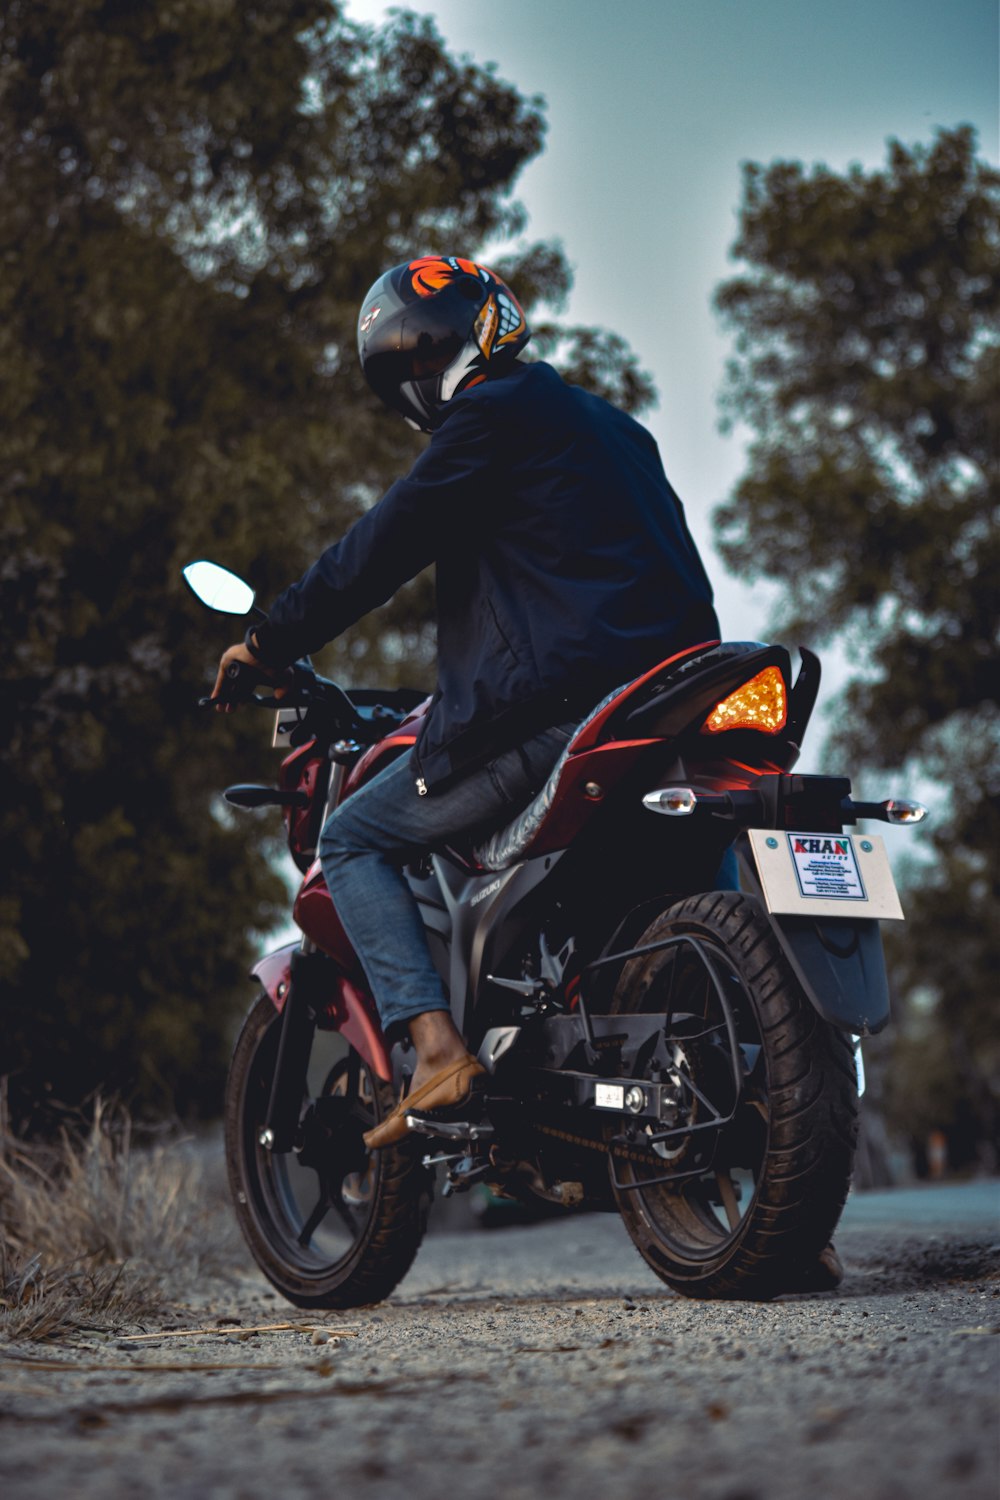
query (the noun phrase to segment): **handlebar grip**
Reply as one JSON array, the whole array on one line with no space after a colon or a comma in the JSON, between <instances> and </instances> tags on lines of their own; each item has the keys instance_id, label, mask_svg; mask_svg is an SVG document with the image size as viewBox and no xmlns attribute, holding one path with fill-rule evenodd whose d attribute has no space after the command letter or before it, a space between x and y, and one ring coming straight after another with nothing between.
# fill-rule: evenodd
<instances>
[{"instance_id":1,"label":"handlebar grip","mask_svg":"<svg viewBox=\"0 0 1000 1500\"><path fill-rule=\"evenodd\" d=\"M273 683L273 679L267 674L258 670L251 665L237 661L232 661L225 670L222 690L217 697L205 697L198 700L199 708L214 707L220 703L245 703L253 700L256 689L260 686Z\"/></svg>"}]
</instances>

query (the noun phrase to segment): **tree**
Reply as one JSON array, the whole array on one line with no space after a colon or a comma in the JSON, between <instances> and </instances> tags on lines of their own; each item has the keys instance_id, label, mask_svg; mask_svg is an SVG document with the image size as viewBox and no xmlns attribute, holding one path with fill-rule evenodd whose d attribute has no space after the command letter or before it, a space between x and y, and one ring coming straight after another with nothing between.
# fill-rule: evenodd
<instances>
[{"instance_id":1,"label":"tree","mask_svg":"<svg viewBox=\"0 0 1000 1500\"><path fill-rule=\"evenodd\" d=\"M909 923L889 948L898 990L912 1001L900 1031L900 1056L926 1058L927 1091L903 1101L907 1088L922 1089L916 1063L892 1079L897 1119L958 1130L959 1098L970 1100L980 1141L996 1135L1000 1055L993 1015L1000 946L996 849L1000 846L1000 731L997 606L1000 583L1000 457L997 427L1000 393L1000 174L977 157L974 132L961 126L912 149L891 141L884 169L838 173L793 162L746 166L740 232L733 251L748 267L717 290L717 308L737 339L724 399L727 421L744 420L755 434L746 472L715 518L722 555L743 578L771 578L783 587L775 628L812 644L836 637L847 642L857 669L840 705L829 753L858 768L907 769L933 778L948 796L918 859L907 870Z\"/></svg>"},{"instance_id":2,"label":"tree","mask_svg":"<svg viewBox=\"0 0 1000 1500\"><path fill-rule=\"evenodd\" d=\"M0 756L0 1062L25 1110L42 1087L70 1103L101 1083L183 1111L214 1106L253 938L273 925L286 903L258 823L228 818L215 795L234 772L270 774L259 719L200 719L192 705L232 627L208 624L179 582L183 562L211 555L249 576L267 600L410 464L420 441L379 409L356 369L354 326L359 299L378 272L411 253L517 242L525 215L510 192L521 166L543 146L542 103L445 49L431 22L398 13L381 31L348 24L334 0L276 0L264 7L208 0L11 0L0 11L0 382L6 419L0 439L0 602L6 627L0 693L6 735ZM426 577L334 647L329 665L346 682L427 679L433 641ZM652 388L622 347L589 329L551 333L594 384L608 384L636 406ZM558 246L526 246L502 262L526 300L558 310L571 281Z\"/></svg>"}]
</instances>

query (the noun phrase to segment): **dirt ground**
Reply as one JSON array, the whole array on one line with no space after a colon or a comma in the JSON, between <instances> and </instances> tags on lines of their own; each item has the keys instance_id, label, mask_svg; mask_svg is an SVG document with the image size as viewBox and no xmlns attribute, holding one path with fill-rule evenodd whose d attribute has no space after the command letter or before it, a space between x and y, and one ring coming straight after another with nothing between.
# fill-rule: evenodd
<instances>
[{"instance_id":1,"label":"dirt ground","mask_svg":"<svg viewBox=\"0 0 1000 1500\"><path fill-rule=\"evenodd\" d=\"M994 1183L852 1195L838 1239L848 1276L836 1295L787 1297L769 1305L689 1302L670 1293L639 1260L617 1219L595 1215L525 1227L431 1234L409 1276L389 1303L350 1314L311 1317L287 1307L248 1266L226 1281L183 1288L148 1340L80 1334L71 1345L0 1344L0 1488L6 1500L102 1500L149 1496L173 1500L248 1500L353 1494L376 1500L503 1497L684 1496L686 1500L828 1500L994 1500L998 1493L1000 1191ZM294 1328L258 1333L253 1328L280 1321Z\"/></svg>"}]
</instances>

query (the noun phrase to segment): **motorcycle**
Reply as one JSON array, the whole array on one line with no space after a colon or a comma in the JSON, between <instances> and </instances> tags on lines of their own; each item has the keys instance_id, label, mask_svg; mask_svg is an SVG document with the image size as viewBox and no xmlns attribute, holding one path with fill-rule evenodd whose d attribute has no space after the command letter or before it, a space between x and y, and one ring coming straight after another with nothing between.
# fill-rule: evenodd
<instances>
[{"instance_id":1,"label":"motorcycle","mask_svg":"<svg viewBox=\"0 0 1000 1500\"><path fill-rule=\"evenodd\" d=\"M368 1153L362 1138L392 1108L414 1067L408 1041L388 1047L362 968L340 923L315 852L328 813L414 744L429 701L418 691L343 690L299 661L279 702L259 671L234 663L225 686L230 698L277 710L275 744L286 748L276 786L234 785L224 795L235 808L281 807L291 856L302 877L292 912L303 937L262 958L251 971L261 987L234 1047L225 1100L226 1161L237 1217L253 1258L277 1290L300 1307L345 1308L384 1300L408 1271L422 1240L439 1170L445 1195L482 1183L519 1200L618 1212L643 1259L668 1286L690 1297L767 1299L789 1288L831 1240L851 1182L858 1114L856 1038L881 1031L890 1018L879 921L903 919L882 839L844 830L863 819L916 824L926 811L912 800L854 801L848 777L793 774L820 681L819 659L803 647L796 678L783 645L712 641L680 651L594 705L531 805L484 840L433 849L405 869L457 1026L490 1075L462 1120L409 1116L410 1132L398 1145ZM243 615L255 610L253 590L218 565L200 561L183 570L190 587L210 608ZM716 878L735 855L738 881Z\"/></svg>"}]
</instances>

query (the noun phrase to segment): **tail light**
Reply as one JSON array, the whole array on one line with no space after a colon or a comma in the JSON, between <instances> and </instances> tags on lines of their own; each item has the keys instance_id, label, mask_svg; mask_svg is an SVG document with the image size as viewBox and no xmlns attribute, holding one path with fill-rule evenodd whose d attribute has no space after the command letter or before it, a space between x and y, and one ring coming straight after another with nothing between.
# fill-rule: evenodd
<instances>
[{"instance_id":1,"label":"tail light","mask_svg":"<svg viewBox=\"0 0 1000 1500\"><path fill-rule=\"evenodd\" d=\"M712 735L734 730L749 729L770 734L778 734L784 729L787 719L787 688L779 667L769 666L741 686L716 705L702 726L701 733Z\"/></svg>"}]
</instances>

